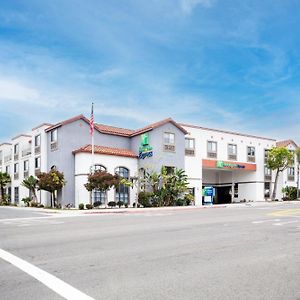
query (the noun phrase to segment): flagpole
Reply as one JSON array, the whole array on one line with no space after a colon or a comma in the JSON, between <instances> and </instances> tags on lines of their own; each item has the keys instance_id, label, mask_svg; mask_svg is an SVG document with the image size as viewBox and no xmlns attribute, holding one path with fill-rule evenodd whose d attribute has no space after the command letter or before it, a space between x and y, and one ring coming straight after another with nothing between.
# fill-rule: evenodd
<instances>
[{"instance_id":1,"label":"flagpole","mask_svg":"<svg viewBox=\"0 0 300 300\"><path fill-rule=\"evenodd\" d=\"M91 136L92 138L92 173L94 173L94 128L93 128ZM92 113L93 117L92 118L94 119L94 103L92 103ZM92 121L94 122L94 120Z\"/></svg>"}]
</instances>

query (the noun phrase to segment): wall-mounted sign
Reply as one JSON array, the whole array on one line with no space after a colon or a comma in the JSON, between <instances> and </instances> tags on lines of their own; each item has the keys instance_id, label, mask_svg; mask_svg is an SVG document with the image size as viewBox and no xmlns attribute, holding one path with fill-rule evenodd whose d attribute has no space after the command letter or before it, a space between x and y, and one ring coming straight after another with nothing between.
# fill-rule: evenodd
<instances>
[{"instance_id":1,"label":"wall-mounted sign","mask_svg":"<svg viewBox=\"0 0 300 300\"><path fill-rule=\"evenodd\" d=\"M235 163L231 163L222 161L217 161L217 167L220 168L227 168L240 169L244 169L245 167L245 165Z\"/></svg>"},{"instance_id":2,"label":"wall-mounted sign","mask_svg":"<svg viewBox=\"0 0 300 300\"><path fill-rule=\"evenodd\" d=\"M139 159L143 159L154 156L153 155L153 149L149 144L149 134L147 133L141 135L141 143L139 149Z\"/></svg>"}]
</instances>

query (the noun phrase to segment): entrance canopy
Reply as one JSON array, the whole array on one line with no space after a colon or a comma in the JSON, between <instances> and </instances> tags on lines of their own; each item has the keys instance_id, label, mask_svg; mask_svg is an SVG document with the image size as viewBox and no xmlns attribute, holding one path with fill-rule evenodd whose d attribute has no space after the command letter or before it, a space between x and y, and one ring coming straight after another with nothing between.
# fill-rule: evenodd
<instances>
[{"instance_id":1,"label":"entrance canopy","mask_svg":"<svg viewBox=\"0 0 300 300\"><path fill-rule=\"evenodd\" d=\"M203 159L202 161L202 165L203 169L207 169L224 170L239 170L252 171L256 171L256 164L248 163L244 163L232 161L211 160L208 159Z\"/></svg>"}]
</instances>

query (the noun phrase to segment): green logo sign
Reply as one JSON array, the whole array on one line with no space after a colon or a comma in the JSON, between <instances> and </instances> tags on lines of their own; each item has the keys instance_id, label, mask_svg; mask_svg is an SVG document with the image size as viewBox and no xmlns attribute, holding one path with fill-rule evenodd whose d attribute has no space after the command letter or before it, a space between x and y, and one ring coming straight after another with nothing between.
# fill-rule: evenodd
<instances>
[{"instance_id":1,"label":"green logo sign","mask_svg":"<svg viewBox=\"0 0 300 300\"><path fill-rule=\"evenodd\" d=\"M219 168L235 168L242 169L246 167L243 165L238 164L234 163L229 163L222 161L217 161L216 165L218 169Z\"/></svg>"},{"instance_id":2,"label":"green logo sign","mask_svg":"<svg viewBox=\"0 0 300 300\"><path fill-rule=\"evenodd\" d=\"M153 149L149 144L149 134L147 133L141 135L141 143L139 149L139 158L141 159L145 159L147 157L152 157L153 155Z\"/></svg>"}]
</instances>

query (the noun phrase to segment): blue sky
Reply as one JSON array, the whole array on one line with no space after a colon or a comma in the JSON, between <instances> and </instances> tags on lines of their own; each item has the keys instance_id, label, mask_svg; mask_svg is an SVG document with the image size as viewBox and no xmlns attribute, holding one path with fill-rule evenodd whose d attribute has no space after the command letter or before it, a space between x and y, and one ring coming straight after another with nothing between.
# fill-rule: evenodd
<instances>
[{"instance_id":1,"label":"blue sky","mask_svg":"<svg viewBox=\"0 0 300 300\"><path fill-rule=\"evenodd\" d=\"M135 128L171 116L177 121L261 135L281 139L292 138L300 144L300 74L299 70L300 54L299 16L300 0L233 1L227 0L139 0L116 1L76 0L26 1L2 0L0 10L0 141L4 141L43 122L57 122L81 113L89 115L91 102L95 101L95 118L97 122L130 128Z\"/></svg>"}]
</instances>

